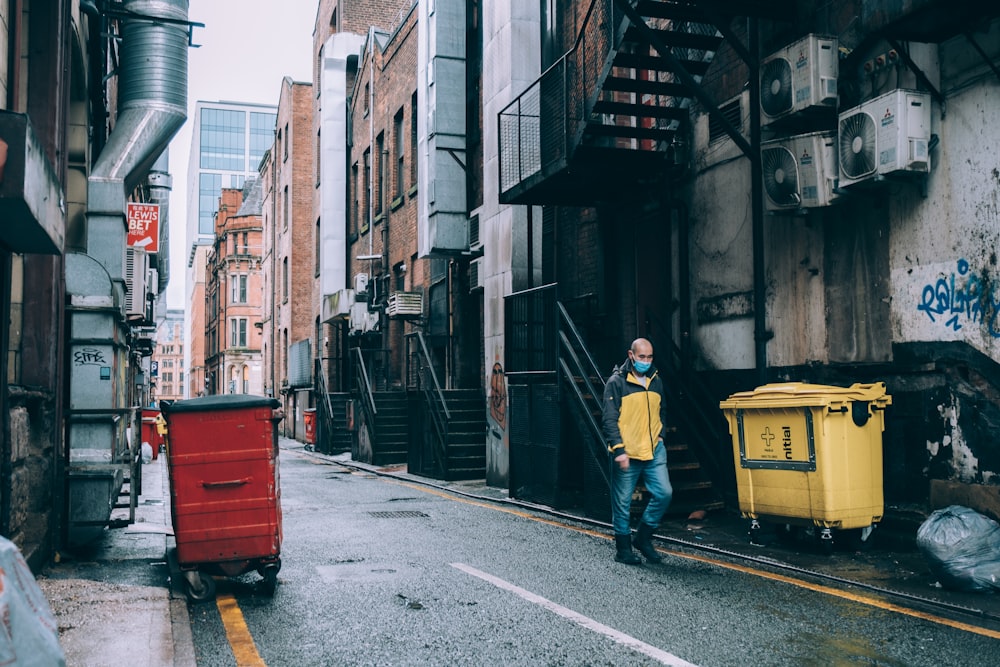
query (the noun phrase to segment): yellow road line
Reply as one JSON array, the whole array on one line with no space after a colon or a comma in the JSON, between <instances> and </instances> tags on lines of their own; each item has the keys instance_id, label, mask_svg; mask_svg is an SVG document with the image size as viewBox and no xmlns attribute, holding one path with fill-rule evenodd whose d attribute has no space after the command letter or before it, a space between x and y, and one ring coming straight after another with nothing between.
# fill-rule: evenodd
<instances>
[{"instance_id":1,"label":"yellow road line","mask_svg":"<svg viewBox=\"0 0 1000 667\"><path fill-rule=\"evenodd\" d=\"M909 608L876 598L805 581L787 576L754 569L750 567L715 559L710 557L658 548L658 551L674 556L713 565L780 582L873 607L893 612L995 639L1000 639L1000 632ZM510 514L608 540L613 539L608 534L547 519L530 513L472 500L437 490L410 483L386 479L388 481L452 500Z\"/></svg>"},{"instance_id":2,"label":"yellow road line","mask_svg":"<svg viewBox=\"0 0 1000 667\"><path fill-rule=\"evenodd\" d=\"M217 597L216 602L230 646L237 663L238 667L267 667L259 654L236 599L232 595L226 594Z\"/></svg>"}]
</instances>

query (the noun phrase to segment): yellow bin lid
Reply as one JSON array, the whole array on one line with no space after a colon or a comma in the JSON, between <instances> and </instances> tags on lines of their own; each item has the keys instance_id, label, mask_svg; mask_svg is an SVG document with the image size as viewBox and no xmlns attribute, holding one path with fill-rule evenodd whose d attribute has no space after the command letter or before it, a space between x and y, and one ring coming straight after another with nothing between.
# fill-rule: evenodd
<instances>
[{"instance_id":1,"label":"yellow bin lid","mask_svg":"<svg viewBox=\"0 0 1000 667\"><path fill-rule=\"evenodd\" d=\"M731 395L728 399L720 403L720 408L725 409L772 408L840 405L853 402L874 402L883 407L891 403L891 396L886 394L885 383L881 382L868 384L856 383L847 387L792 382L767 384L750 391L739 392Z\"/></svg>"}]
</instances>

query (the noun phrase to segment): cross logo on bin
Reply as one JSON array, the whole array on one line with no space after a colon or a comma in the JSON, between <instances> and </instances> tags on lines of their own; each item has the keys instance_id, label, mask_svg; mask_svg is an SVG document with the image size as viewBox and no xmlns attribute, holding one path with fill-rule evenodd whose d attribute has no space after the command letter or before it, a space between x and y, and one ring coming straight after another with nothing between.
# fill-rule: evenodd
<instances>
[{"instance_id":1,"label":"cross logo on bin","mask_svg":"<svg viewBox=\"0 0 1000 667\"><path fill-rule=\"evenodd\" d=\"M771 432L768 425L764 430L765 431L761 434L761 438L764 443L766 450L770 450L772 445L773 441L777 436Z\"/></svg>"}]
</instances>

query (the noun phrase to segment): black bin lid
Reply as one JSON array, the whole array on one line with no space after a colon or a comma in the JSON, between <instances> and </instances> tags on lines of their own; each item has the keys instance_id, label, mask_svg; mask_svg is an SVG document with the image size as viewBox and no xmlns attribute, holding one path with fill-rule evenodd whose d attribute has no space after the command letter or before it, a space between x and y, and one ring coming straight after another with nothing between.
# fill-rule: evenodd
<instances>
[{"instance_id":1,"label":"black bin lid","mask_svg":"<svg viewBox=\"0 0 1000 667\"><path fill-rule=\"evenodd\" d=\"M262 407L273 409L279 408L281 404L277 399L264 396L241 394L224 394L222 395L213 395L190 399L179 400L171 402L161 401L161 409L168 414L209 411L234 410Z\"/></svg>"}]
</instances>

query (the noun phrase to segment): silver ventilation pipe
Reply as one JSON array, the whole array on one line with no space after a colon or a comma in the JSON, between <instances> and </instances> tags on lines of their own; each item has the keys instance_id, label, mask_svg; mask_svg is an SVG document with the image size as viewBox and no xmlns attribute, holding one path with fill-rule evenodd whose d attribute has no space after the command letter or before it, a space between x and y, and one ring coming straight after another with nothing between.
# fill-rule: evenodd
<instances>
[{"instance_id":1,"label":"silver ventilation pipe","mask_svg":"<svg viewBox=\"0 0 1000 667\"><path fill-rule=\"evenodd\" d=\"M169 278L169 260L170 252L169 225L170 221L169 202L172 186L172 178L169 172L169 150L164 150L151 168L147 178L149 189L149 197L150 203L159 204L159 232L156 268L158 272L158 284L150 286L157 294L161 294L165 291Z\"/></svg>"},{"instance_id":2,"label":"silver ventilation pipe","mask_svg":"<svg viewBox=\"0 0 1000 667\"><path fill-rule=\"evenodd\" d=\"M91 173L88 184L88 254L101 262L115 281L124 284L126 229L125 216L128 193L139 183L185 121L187 101L188 0L124 0L125 16L122 20L122 40L119 85L119 108L115 126Z\"/></svg>"}]
</instances>

